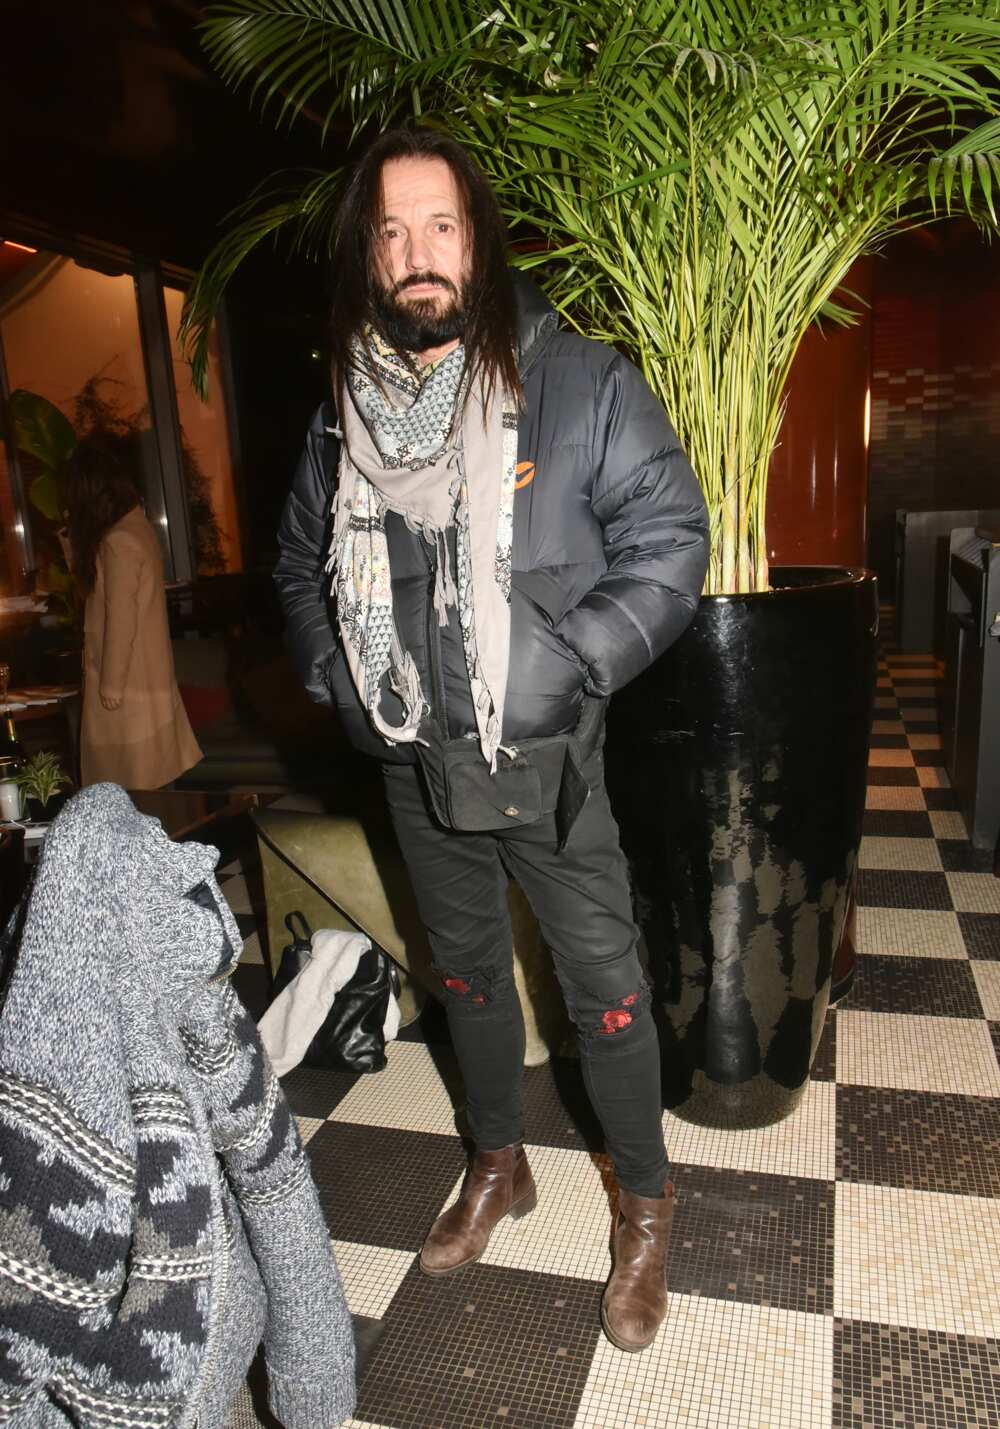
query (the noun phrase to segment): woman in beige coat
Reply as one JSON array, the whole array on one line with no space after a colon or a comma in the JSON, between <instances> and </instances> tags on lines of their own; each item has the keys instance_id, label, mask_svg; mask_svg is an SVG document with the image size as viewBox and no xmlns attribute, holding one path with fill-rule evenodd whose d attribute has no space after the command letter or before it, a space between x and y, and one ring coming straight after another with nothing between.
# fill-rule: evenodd
<instances>
[{"instance_id":1,"label":"woman in beige coat","mask_svg":"<svg viewBox=\"0 0 1000 1429\"><path fill-rule=\"evenodd\" d=\"M113 451L94 444L79 448L70 485L69 527L75 574L86 599L84 627L84 680L81 737L81 784L110 781L129 789L156 789L172 781L202 758L176 684L166 608L162 560L157 538L139 503L138 492Z\"/></svg>"}]
</instances>

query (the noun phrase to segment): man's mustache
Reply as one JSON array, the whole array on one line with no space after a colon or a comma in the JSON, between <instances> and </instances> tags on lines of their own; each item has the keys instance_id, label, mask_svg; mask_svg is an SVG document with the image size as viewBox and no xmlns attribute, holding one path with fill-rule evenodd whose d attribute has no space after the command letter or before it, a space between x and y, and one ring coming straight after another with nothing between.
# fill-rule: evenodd
<instances>
[{"instance_id":1,"label":"man's mustache","mask_svg":"<svg viewBox=\"0 0 1000 1429\"><path fill-rule=\"evenodd\" d=\"M457 299L458 293L456 286L444 276L429 270L425 272L413 274L399 281L392 290L392 296L396 297L410 287L434 284L443 287Z\"/></svg>"}]
</instances>

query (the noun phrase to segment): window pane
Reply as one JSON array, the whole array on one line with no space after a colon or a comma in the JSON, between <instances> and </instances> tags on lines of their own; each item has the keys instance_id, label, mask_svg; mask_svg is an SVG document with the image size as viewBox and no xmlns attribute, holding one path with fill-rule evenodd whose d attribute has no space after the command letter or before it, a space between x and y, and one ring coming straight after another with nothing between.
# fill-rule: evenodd
<instances>
[{"instance_id":1,"label":"window pane","mask_svg":"<svg viewBox=\"0 0 1000 1429\"><path fill-rule=\"evenodd\" d=\"M151 427L134 280L129 273L100 271L58 253L21 249L27 261L0 269L0 330L11 393L21 389L47 400L69 421L78 441L94 436L111 446L130 472L152 511L162 510L162 491L158 459ZM65 564L56 532L61 524L57 510L28 499L26 513L31 525L38 589L51 590ZM46 463L22 451L20 460L27 491L42 500ZM0 509L6 517L11 498L7 466L0 468Z\"/></svg>"},{"instance_id":2,"label":"window pane","mask_svg":"<svg viewBox=\"0 0 1000 1429\"><path fill-rule=\"evenodd\" d=\"M22 535L22 516L15 505L8 457L5 443L0 443L0 529L3 537L0 541L0 598L27 593L29 585Z\"/></svg>"},{"instance_id":3,"label":"window pane","mask_svg":"<svg viewBox=\"0 0 1000 1429\"><path fill-rule=\"evenodd\" d=\"M242 570L239 514L235 493L230 438L223 389L217 329L213 326L210 345L207 400L202 401L193 388L190 369L181 352L177 337L183 302L183 291L165 286L164 295L172 355L197 574L202 576Z\"/></svg>"}]
</instances>

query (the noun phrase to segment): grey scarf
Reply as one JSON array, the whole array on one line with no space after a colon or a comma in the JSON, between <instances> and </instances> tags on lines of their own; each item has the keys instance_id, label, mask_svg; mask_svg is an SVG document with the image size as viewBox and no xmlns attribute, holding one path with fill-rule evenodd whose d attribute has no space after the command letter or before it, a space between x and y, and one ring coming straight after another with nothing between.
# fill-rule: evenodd
<instances>
[{"instance_id":1,"label":"grey scarf","mask_svg":"<svg viewBox=\"0 0 1000 1429\"><path fill-rule=\"evenodd\" d=\"M440 624L446 624L448 607L457 605L482 754L494 769L501 738L509 659L511 558L517 451L517 413L507 397L484 402L481 384L462 381L465 355L461 346L444 358L422 382L399 354L372 349L369 355L358 343L348 389L341 399L343 440L330 560L342 643L356 687L373 724L388 742L413 742L428 708L412 656L402 649L395 627L385 521L388 510L399 514L437 550L435 606ZM402 725L388 725L378 708L385 674L405 707ZM457 569L452 571L445 531L455 524Z\"/></svg>"}]
</instances>

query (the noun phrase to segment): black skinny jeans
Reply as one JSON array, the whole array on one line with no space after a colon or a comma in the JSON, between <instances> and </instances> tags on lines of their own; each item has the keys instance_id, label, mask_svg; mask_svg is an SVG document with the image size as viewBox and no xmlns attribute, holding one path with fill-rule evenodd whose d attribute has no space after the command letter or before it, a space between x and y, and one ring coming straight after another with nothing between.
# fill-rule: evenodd
<instances>
[{"instance_id":1,"label":"black skinny jeans","mask_svg":"<svg viewBox=\"0 0 1000 1429\"><path fill-rule=\"evenodd\" d=\"M659 1046L646 983L638 960L626 865L604 784L602 754L598 750L583 769L592 791L560 854L552 815L500 833L464 833L442 827L431 812L415 766L383 766L389 809L444 988L450 1030L465 1083L469 1125L478 1148L497 1149L523 1139L522 1084L525 1043L523 1019L513 980L512 936L507 903L507 875L516 879L537 917L578 1036L585 1082L621 1186L640 1196L661 1196L668 1171L662 1128Z\"/></svg>"}]
</instances>

